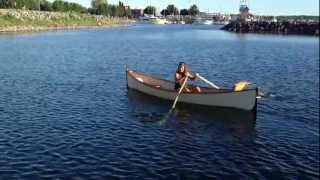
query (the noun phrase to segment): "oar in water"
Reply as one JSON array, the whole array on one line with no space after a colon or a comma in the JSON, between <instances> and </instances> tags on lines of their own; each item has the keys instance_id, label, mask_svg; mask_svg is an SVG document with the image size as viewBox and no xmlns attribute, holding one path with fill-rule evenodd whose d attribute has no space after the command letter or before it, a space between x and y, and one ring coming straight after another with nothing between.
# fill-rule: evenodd
<instances>
[{"instance_id":1,"label":"oar in water","mask_svg":"<svg viewBox=\"0 0 320 180\"><path fill-rule=\"evenodd\" d=\"M219 87L213 83L201 76L200 74L196 73L196 76L200 79L204 81L204 82L217 89L220 89L220 87Z\"/></svg>"},{"instance_id":2,"label":"oar in water","mask_svg":"<svg viewBox=\"0 0 320 180\"><path fill-rule=\"evenodd\" d=\"M170 113L173 109L174 110L180 96L180 95L185 87L187 83L188 79L188 77L185 77L185 78L181 87L178 92L178 93L175 98L174 102L170 111Z\"/></svg>"},{"instance_id":3,"label":"oar in water","mask_svg":"<svg viewBox=\"0 0 320 180\"><path fill-rule=\"evenodd\" d=\"M187 83L188 79L188 77L185 77L185 78L182 85L177 94L175 97L174 103L173 104L169 112L164 115L161 121L159 121L160 126L161 125L168 120L176 106L176 105L181 94Z\"/></svg>"}]
</instances>

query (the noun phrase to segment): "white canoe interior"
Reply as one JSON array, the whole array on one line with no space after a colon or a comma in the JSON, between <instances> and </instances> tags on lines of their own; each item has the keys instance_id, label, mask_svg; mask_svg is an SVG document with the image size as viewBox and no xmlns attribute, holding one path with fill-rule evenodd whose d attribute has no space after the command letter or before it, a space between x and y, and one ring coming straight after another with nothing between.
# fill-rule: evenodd
<instances>
[{"instance_id":1,"label":"white canoe interior","mask_svg":"<svg viewBox=\"0 0 320 180\"><path fill-rule=\"evenodd\" d=\"M209 87L201 87L201 93L193 93L183 92L180 97L179 102L189 103L210 106L223 107L227 107L240 109L247 110L254 110L256 106L257 89L250 89L238 92L233 91L228 89L217 89ZM131 70L127 70L127 75L128 87L149 95L155 96L164 99L173 100L178 92L174 88L174 82L143 74L143 73Z\"/></svg>"}]
</instances>

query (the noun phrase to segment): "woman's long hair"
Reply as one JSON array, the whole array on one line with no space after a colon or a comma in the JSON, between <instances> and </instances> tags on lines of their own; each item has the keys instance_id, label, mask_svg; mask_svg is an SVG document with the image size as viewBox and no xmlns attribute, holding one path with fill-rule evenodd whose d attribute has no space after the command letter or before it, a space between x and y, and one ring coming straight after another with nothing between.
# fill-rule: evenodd
<instances>
[{"instance_id":1,"label":"woman's long hair","mask_svg":"<svg viewBox=\"0 0 320 180\"><path fill-rule=\"evenodd\" d=\"M176 72L179 73L181 73L180 71L181 66L184 66L184 73L183 71L182 74L186 75L189 70L188 65L186 63L182 62L179 63L179 64Z\"/></svg>"}]
</instances>

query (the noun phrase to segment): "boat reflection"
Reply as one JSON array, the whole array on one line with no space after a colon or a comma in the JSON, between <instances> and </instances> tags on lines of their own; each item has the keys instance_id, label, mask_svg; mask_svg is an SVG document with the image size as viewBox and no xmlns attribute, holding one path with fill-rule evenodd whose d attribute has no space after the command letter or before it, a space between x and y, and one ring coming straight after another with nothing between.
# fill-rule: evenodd
<instances>
[{"instance_id":1,"label":"boat reflection","mask_svg":"<svg viewBox=\"0 0 320 180\"><path fill-rule=\"evenodd\" d=\"M255 113L244 111L232 109L200 106L188 104L182 104L180 103L174 111L170 115L169 121L175 121L181 123L186 123L194 122L203 123L209 126L221 127L229 129L233 129L249 131L255 128L256 121L256 117ZM171 107L171 101L169 101L146 95L135 90L129 89L127 93L129 101L129 108L134 116L144 123L161 122L165 119L163 118ZM169 120L166 116L165 120Z\"/></svg>"}]
</instances>

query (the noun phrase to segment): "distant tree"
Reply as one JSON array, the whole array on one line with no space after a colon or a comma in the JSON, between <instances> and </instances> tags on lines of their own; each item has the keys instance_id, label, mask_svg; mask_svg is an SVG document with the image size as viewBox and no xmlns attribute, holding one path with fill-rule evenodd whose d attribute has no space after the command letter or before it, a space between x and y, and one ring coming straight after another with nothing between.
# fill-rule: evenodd
<instances>
[{"instance_id":1,"label":"distant tree","mask_svg":"<svg viewBox=\"0 0 320 180\"><path fill-rule=\"evenodd\" d=\"M9 8L16 8L16 1L14 0L0 0L0 8L6 8L4 9Z\"/></svg>"},{"instance_id":2,"label":"distant tree","mask_svg":"<svg viewBox=\"0 0 320 180\"><path fill-rule=\"evenodd\" d=\"M161 12L162 17L163 16L165 16L169 15L169 11L167 9L163 9Z\"/></svg>"},{"instance_id":3,"label":"distant tree","mask_svg":"<svg viewBox=\"0 0 320 180\"><path fill-rule=\"evenodd\" d=\"M11 5L12 3L13 5L12 9L13 8L22 9L35 10L39 10L40 8L40 0L9 0Z\"/></svg>"},{"instance_id":4,"label":"distant tree","mask_svg":"<svg viewBox=\"0 0 320 180\"><path fill-rule=\"evenodd\" d=\"M66 1L60 0L55 0L52 4L50 1L46 0L0 0L0 8L9 8L24 9L33 10L52 11L73 11L82 13L87 12L87 9L79 4L75 3L70 3Z\"/></svg>"},{"instance_id":5,"label":"distant tree","mask_svg":"<svg viewBox=\"0 0 320 180\"><path fill-rule=\"evenodd\" d=\"M102 5L97 6L96 11L96 15L105 15L106 16L110 15L110 11L107 4L100 4Z\"/></svg>"},{"instance_id":6,"label":"distant tree","mask_svg":"<svg viewBox=\"0 0 320 180\"><path fill-rule=\"evenodd\" d=\"M7 0L0 0L0 8L4 9L7 8L8 4L7 6Z\"/></svg>"},{"instance_id":7,"label":"distant tree","mask_svg":"<svg viewBox=\"0 0 320 180\"><path fill-rule=\"evenodd\" d=\"M76 12L83 13L87 12L87 9L79 4L75 3L70 3L66 1L60 0L55 0L52 4L52 10L55 11L65 12L72 11Z\"/></svg>"},{"instance_id":8,"label":"distant tree","mask_svg":"<svg viewBox=\"0 0 320 180\"><path fill-rule=\"evenodd\" d=\"M115 17L117 14L117 6L115 5L108 5L108 7L109 15Z\"/></svg>"},{"instance_id":9,"label":"distant tree","mask_svg":"<svg viewBox=\"0 0 320 180\"><path fill-rule=\"evenodd\" d=\"M97 9L99 6L103 5L107 5L107 3L108 5L107 0L92 0L91 2L91 6L93 9Z\"/></svg>"},{"instance_id":10,"label":"distant tree","mask_svg":"<svg viewBox=\"0 0 320 180\"><path fill-rule=\"evenodd\" d=\"M96 14L96 10L92 8L88 8L88 13L92 14Z\"/></svg>"},{"instance_id":11,"label":"distant tree","mask_svg":"<svg viewBox=\"0 0 320 180\"><path fill-rule=\"evenodd\" d=\"M156 11L156 8L153 6L147 6L144 10L144 14L155 15Z\"/></svg>"},{"instance_id":12,"label":"distant tree","mask_svg":"<svg viewBox=\"0 0 320 180\"><path fill-rule=\"evenodd\" d=\"M129 6L125 6L123 2L119 1L119 6L118 6L120 13L120 17L131 17L131 10Z\"/></svg>"},{"instance_id":13,"label":"distant tree","mask_svg":"<svg viewBox=\"0 0 320 180\"><path fill-rule=\"evenodd\" d=\"M7 5L5 0L4 0L0 0L0 8L5 9L3 8L8 8L6 7Z\"/></svg>"},{"instance_id":14,"label":"distant tree","mask_svg":"<svg viewBox=\"0 0 320 180\"><path fill-rule=\"evenodd\" d=\"M169 5L168 4L167 8L166 8L170 16L171 15L178 15L179 13L178 7L177 9L173 4Z\"/></svg>"},{"instance_id":15,"label":"distant tree","mask_svg":"<svg viewBox=\"0 0 320 180\"><path fill-rule=\"evenodd\" d=\"M193 5L189 8L189 15L194 16L198 15L200 12L197 6L195 4Z\"/></svg>"},{"instance_id":16,"label":"distant tree","mask_svg":"<svg viewBox=\"0 0 320 180\"><path fill-rule=\"evenodd\" d=\"M50 1L45 0L41 0L40 5L41 12L42 11L52 11L53 10L52 7L52 3L48 2Z\"/></svg>"},{"instance_id":17,"label":"distant tree","mask_svg":"<svg viewBox=\"0 0 320 180\"><path fill-rule=\"evenodd\" d=\"M92 0L91 2L91 6L92 6L90 10L88 10L91 14L102 15L110 15L110 9L109 11L107 0Z\"/></svg>"},{"instance_id":18,"label":"distant tree","mask_svg":"<svg viewBox=\"0 0 320 180\"><path fill-rule=\"evenodd\" d=\"M39 10L41 5L42 0L0 0L0 8L9 8L22 9L35 10Z\"/></svg>"},{"instance_id":19,"label":"distant tree","mask_svg":"<svg viewBox=\"0 0 320 180\"><path fill-rule=\"evenodd\" d=\"M187 9L181 9L180 11L180 15L185 16L189 15L189 10Z\"/></svg>"},{"instance_id":20,"label":"distant tree","mask_svg":"<svg viewBox=\"0 0 320 180\"><path fill-rule=\"evenodd\" d=\"M68 6L68 11L72 11L82 13L86 13L87 12L87 8L84 7L79 4L75 3L69 3Z\"/></svg>"},{"instance_id":21,"label":"distant tree","mask_svg":"<svg viewBox=\"0 0 320 180\"><path fill-rule=\"evenodd\" d=\"M64 2L65 1L59 0L55 0L52 4L52 9L55 11L65 11Z\"/></svg>"},{"instance_id":22,"label":"distant tree","mask_svg":"<svg viewBox=\"0 0 320 180\"><path fill-rule=\"evenodd\" d=\"M127 9L125 9L125 16L128 17L132 17L131 9L129 5Z\"/></svg>"},{"instance_id":23,"label":"distant tree","mask_svg":"<svg viewBox=\"0 0 320 180\"><path fill-rule=\"evenodd\" d=\"M116 16L119 17L124 17L126 15L125 8L124 4L120 1L119 0L118 6L116 8Z\"/></svg>"}]
</instances>

